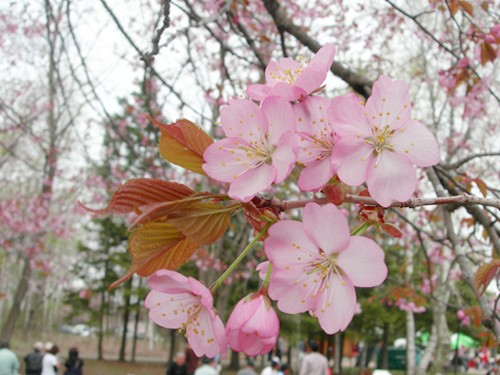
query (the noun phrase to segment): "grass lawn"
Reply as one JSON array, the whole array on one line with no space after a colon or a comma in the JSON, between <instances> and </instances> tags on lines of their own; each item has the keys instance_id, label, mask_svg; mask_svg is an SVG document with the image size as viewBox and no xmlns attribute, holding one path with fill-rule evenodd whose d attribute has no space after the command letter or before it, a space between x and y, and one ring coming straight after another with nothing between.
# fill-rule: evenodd
<instances>
[{"instance_id":1,"label":"grass lawn","mask_svg":"<svg viewBox=\"0 0 500 375\"><path fill-rule=\"evenodd\" d=\"M85 360L84 373L86 375L164 375L166 371L166 367L164 364L154 363L124 363L116 361L100 361L87 359Z\"/></svg>"}]
</instances>

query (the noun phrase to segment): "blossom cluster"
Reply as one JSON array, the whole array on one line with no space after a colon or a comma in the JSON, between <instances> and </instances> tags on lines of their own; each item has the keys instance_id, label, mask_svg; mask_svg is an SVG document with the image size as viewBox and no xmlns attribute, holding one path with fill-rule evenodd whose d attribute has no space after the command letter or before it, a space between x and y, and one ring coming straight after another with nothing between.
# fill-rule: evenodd
<instances>
[{"instance_id":1,"label":"blossom cluster","mask_svg":"<svg viewBox=\"0 0 500 375\"><path fill-rule=\"evenodd\" d=\"M421 123L411 118L411 107L408 87L405 82L382 76L374 83L372 93L364 105L355 94L349 94L330 99L314 95L319 92L335 55L335 48L328 44L319 50L307 66L288 58L268 64L265 72L267 83L250 85L246 92L251 99L232 99L227 106L221 108L221 125L226 137L210 146L205 153L204 171L212 178L230 184L228 196L246 202L271 186L283 182L290 174L296 164L303 167L298 180L298 187L305 192L318 192L336 175L343 183L354 187L366 183L370 194L381 206L387 207L395 201L403 202L409 199L416 189L417 179L414 166L427 167L439 163L439 147L432 133ZM253 101L261 101L259 106Z\"/></svg>"},{"instance_id":2,"label":"blossom cluster","mask_svg":"<svg viewBox=\"0 0 500 375\"><path fill-rule=\"evenodd\" d=\"M395 201L403 202L409 199L416 189L417 181L415 166L426 167L439 162L439 149L435 138L425 126L411 118L411 107L407 84L382 76L374 83L371 97L364 103L353 93L330 99L318 95L334 59L335 48L329 44L321 48L308 64L287 58L270 62L265 71L266 83L250 85L247 90L248 99L234 99L221 108L221 127L226 137L207 146L203 156L203 171L212 178L229 185L228 196L237 201L248 202L274 185L284 182L295 167L301 168L297 183L302 192L319 192L336 177L345 184L355 187L365 183L370 194L381 207L388 207ZM167 270L156 271L148 280L151 291L146 300L152 321L166 328L185 330L187 339L196 354L210 357L226 353L228 347L251 356L268 353L275 345L279 332L279 320L270 300L275 300L280 311L292 314L307 312L318 319L319 324L326 333L331 334L346 329L357 310L356 287L376 287L388 277L383 250L371 239L357 235L351 235L346 217L332 202L323 206L310 202L303 207L302 220L278 220L269 229L263 246L268 260L258 266L263 283L260 290L245 297L236 305L225 326L214 308L214 286L210 289L195 279Z\"/></svg>"}]
</instances>

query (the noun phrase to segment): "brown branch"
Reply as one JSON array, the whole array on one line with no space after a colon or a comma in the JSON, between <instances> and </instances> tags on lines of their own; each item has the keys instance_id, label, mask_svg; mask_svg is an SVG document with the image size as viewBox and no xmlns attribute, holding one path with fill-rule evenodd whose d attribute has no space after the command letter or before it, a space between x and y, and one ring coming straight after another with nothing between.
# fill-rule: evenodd
<instances>
[{"instance_id":1,"label":"brown branch","mask_svg":"<svg viewBox=\"0 0 500 375\"><path fill-rule=\"evenodd\" d=\"M465 251L461 245L458 237L454 229L450 211L444 211L444 220L450 242L451 242L459 264L462 271L462 276L464 280L474 292L482 310L483 314L482 321L483 325L494 333L498 342L500 342L500 325L496 323L495 314L492 309L491 304L488 298L485 294L479 295L474 283L474 271Z\"/></svg>"},{"instance_id":2,"label":"brown branch","mask_svg":"<svg viewBox=\"0 0 500 375\"><path fill-rule=\"evenodd\" d=\"M492 221L488 217L486 213L481 208L473 204L465 207L469 214L474 217L476 221L480 223L487 232L496 253L500 255L500 236ZM466 189L458 183L452 177L445 174L443 170L437 167L435 167L430 170L430 174L436 176L432 178L436 179L448 193L459 196L460 192ZM445 175L450 181L440 177L437 173Z\"/></svg>"},{"instance_id":3,"label":"brown branch","mask_svg":"<svg viewBox=\"0 0 500 375\"><path fill-rule=\"evenodd\" d=\"M286 14L284 8L282 8L277 0L263 0L266 9L272 17L278 29L286 32L293 36L301 43L313 52L317 52L321 47L320 43L309 35L306 31L297 26ZM348 84L355 91L367 99L371 93L372 82L345 67L341 64L337 62L333 62L331 69L330 69L332 73L340 78Z\"/></svg>"},{"instance_id":4,"label":"brown branch","mask_svg":"<svg viewBox=\"0 0 500 375\"><path fill-rule=\"evenodd\" d=\"M152 41L152 51L143 54L142 58L148 66L151 66L154 61L155 56L158 54L160 49L159 44L161 37L163 33L170 25L170 0L164 0L162 5L163 9L163 23L161 27L157 31Z\"/></svg>"},{"instance_id":5,"label":"brown branch","mask_svg":"<svg viewBox=\"0 0 500 375\"><path fill-rule=\"evenodd\" d=\"M460 195L426 198L412 198L404 202L395 202L388 207L394 208L415 208L423 206L436 205L445 205L449 204L466 206L471 205L477 205L490 206L500 208L500 200L487 198L478 197L468 194L462 194ZM275 198L272 198L270 204L272 206L284 210L304 207L308 203L314 202L320 204L325 204L329 202L327 198L316 198L293 201L281 201ZM343 202L362 204L373 206L380 206L373 198L347 194Z\"/></svg>"},{"instance_id":6,"label":"brown branch","mask_svg":"<svg viewBox=\"0 0 500 375\"><path fill-rule=\"evenodd\" d=\"M496 156L500 156L500 152L487 152L485 153L481 153L473 154L454 163L446 166L442 167L448 170L455 169L456 169L476 158L487 157Z\"/></svg>"}]
</instances>

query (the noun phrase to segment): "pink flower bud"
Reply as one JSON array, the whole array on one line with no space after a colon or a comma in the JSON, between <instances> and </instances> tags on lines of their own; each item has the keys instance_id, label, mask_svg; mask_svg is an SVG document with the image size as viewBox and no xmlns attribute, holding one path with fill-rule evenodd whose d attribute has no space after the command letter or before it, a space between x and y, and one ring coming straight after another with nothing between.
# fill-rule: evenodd
<instances>
[{"instance_id":1,"label":"pink flower bud","mask_svg":"<svg viewBox=\"0 0 500 375\"><path fill-rule=\"evenodd\" d=\"M457 317L459 321L460 319L460 321L464 319L466 315L464 311L462 310L458 310L457 313Z\"/></svg>"},{"instance_id":2,"label":"pink flower bud","mask_svg":"<svg viewBox=\"0 0 500 375\"><path fill-rule=\"evenodd\" d=\"M280 325L278 317L271 305L270 300L265 296L257 293L253 293L240 300L234 309L226 325L226 335L229 341L229 345L234 351L243 352L249 356L254 356L268 353L275 346L279 333Z\"/></svg>"}]
</instances>

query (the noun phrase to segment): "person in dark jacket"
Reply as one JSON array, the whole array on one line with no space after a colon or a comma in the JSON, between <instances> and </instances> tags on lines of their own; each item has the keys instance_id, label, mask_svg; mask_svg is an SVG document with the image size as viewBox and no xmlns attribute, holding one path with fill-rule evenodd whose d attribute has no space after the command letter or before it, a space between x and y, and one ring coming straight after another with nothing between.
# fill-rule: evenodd
<instances>
[{"instance_id":1,"label":"person in dark jacket","mask_svg":"<svg viewBox=\"0 0 500 375\"><path fill-rule=\"evenodd\" d=\"M79 354L77 348L72 347L69 351L69 356L65 363L66 370L63 375L80 375L84 374L82 369L84 364L83 359L79 358Z\"/></svg>"},{"instance_id":2,"label":"person in dark jacket","mask_svg":"<svg viewBox=\"0 0 500 375\"><path fill-rule=\"evenodd\" d=\"M167 370L166 375L188 375L188 371L186 363L186 357L184 352L180 352L176 354L176 355L173 362L170 364Z\"/></svg>"},{"instance_id":3,"label":"person in dark jacket","mask_svg":"<svg viewBox=\"0 0 500 375\"><path fill-rule=\"evenodd\" d=\"M43 342L36 342L33 348L33 352L26 355L24 359L25 365L25 375L40 375L42 370L43 352L42 354L43 346Z\"/></svg>"}]
</instances>

